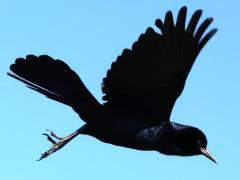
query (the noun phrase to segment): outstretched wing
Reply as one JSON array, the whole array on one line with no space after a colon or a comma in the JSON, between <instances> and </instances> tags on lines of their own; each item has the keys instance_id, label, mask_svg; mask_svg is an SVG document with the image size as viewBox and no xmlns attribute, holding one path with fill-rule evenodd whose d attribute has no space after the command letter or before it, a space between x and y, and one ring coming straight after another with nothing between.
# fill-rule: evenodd
<instances>
[{"instance_id":1,"label":"outstretched wing","mask_svg":"<svg viewBox=\"0 0 240 180\"><path fill-rule=\"evenodd\" d=\"M179 12L175 26L171 11L167 12L163 23L160 19L156 20L155 25L160 29L161 33L155 32L152 28L148 28L145 33L140 35L139 39L133 44L132 49L124 49L121 56L118 57L116 61L112 63L110 71L108 70L106 78L103 79L102 90L104 94L103 100L107 101L104 106L117 106L126 107L138 110L148 117L152 122L152 124L157 124L169 120L172 109L176 100L182 92L188 75L195 60L200 51L212 36L216 33L217 29L213 29L204 35L205 31L212 21L212 18L205 19L196 30L196 27L202 13L202 10L197 10L192 16L186 28L185 25L187 9L186 7L182 7Z\"/></svg>"}]
</instances>

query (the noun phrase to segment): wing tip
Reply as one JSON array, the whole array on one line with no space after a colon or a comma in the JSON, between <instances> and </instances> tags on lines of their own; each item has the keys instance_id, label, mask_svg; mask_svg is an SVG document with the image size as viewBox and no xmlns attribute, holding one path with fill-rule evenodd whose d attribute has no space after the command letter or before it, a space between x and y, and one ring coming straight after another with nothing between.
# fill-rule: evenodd
<instances>
[{"instance_id":1,"label":"wing tip","mask_svg":"<svg viewBox=\"0 0 240 180\"><path fill-rule=\"evenodd\" d=\"M164 25L161 19L156 19L155 24L162 32L164 28Z\"/></svg>"},{"instance_id":2,"label":"wing tip","mask_svg":"<svg viewBox=\"0 0 240 180\"><path fill-rule=\"evenodd\" d=\"M185 5L181 7L179 11L179 15L181 13L186 13L187 11L187 6Z\"/></svg>"}]
</instances>

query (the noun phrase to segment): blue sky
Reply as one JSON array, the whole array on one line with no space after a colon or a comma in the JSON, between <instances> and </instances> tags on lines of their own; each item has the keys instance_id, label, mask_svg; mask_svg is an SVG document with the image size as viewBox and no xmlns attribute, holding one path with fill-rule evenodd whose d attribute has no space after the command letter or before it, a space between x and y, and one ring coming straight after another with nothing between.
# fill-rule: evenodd
<instances>
[{"instance_id":1,"label":"blue sky","mask_svg":"<svg viewBox=\"0 0 240 180\"><path fill-rule=\"evenodd\" d=\"M239 178L240 145L239 134L240 121L239 108L240 96L239 73L240 59L239 49L240 35L239 9L240 3L236 0L209 1L167 0L120 0L110 1L90 0L86 1L68 0L43 0L39 1L25 0L0 0L0 84L1 88L0 101L1 112L0 117L1 128L0 133L1 140L0 157L0 179L13 180L63 179L74 180L79 179L92 180L96 179L133 180L157 179L180 180L224 179ZM79 136L59 152L40 162L35 161L50 145L41 134L48 128L55 130L60 135L65 136L80 127L83 123L69 107L50 100L28 89L22 84L6 75L9 70L9 66L18 57L23 57L28 54L47 54L63 60L78 73L87 86L100 102L102 95L100 87L101 81L111 64L124 48L130 48L132 44L148 26L154 26L155 18L163 18L167 10L171 9L175 16L182 5L188 5L188 16L195 10L200 8L204 10L203 17L214 16L214 21L211 27L217 27L219 31L203 50L199 56L190 74L183 93L176 103L171 117L172 121L195 126L203 130L208 138L208 147L219 162L218 166L202 156L186 157L175 157L162 155L156 152L143 152L109 145L87 136Z\"/></svg>"}]
</instances>

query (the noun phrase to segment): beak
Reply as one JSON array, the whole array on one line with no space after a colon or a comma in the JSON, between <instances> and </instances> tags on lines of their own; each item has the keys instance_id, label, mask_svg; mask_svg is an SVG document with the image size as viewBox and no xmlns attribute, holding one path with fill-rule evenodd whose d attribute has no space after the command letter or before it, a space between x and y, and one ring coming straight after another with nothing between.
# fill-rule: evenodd
<instances>
[{"instance_id":1,"label":"beak","mask_svg":"<svg viewBox=\"0 0 240 180\"><path fill-rule=\"evenodd\" d=\"M204 148L200 148L200 150L201 154L202 154L217 164L217 162L213 156L205 149Z\"/></svg>"}]
</instances>

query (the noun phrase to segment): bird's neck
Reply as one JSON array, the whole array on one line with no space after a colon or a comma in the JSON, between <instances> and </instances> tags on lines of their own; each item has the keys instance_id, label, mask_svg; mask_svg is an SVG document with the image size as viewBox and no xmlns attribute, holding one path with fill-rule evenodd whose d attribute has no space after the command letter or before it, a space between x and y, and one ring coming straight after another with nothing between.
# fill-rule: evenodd
<instances>
[{"instance_id":1,"label":"bird's neck","mask_svg":"<svg viewBox=\"0 0 240 180\"><path fill-rule=\"evenodd\" d=\"M180 138L184 132L190 126L187 126L179 124L172 122L168 122L164 123L161 123L160 125L146 129L145 129L138 134L138 138L147 144L149 144L156 150L164 154L173 155L177 155L181 154L181 141L179 144L179 139L181 140Z\"/></svg>"},{"instance_id":2,"label":"bird's neck","mask_svg":"<svg viewBox=\"0 0 240 180\"><path fill-rule=\"evenodd\" d=\"M188 150L188 148L186 148L188 145L188 139L192 137L189 136L189 130L193 128L193 127L176 123L172 122L171 122L163 126L162 128L163 130L159 135L159 139L158 143L159 151L160 152L167 155L188 155ZM189 154L189 155L193 155L191 154Z\"/></svg>"}]
</instances>

